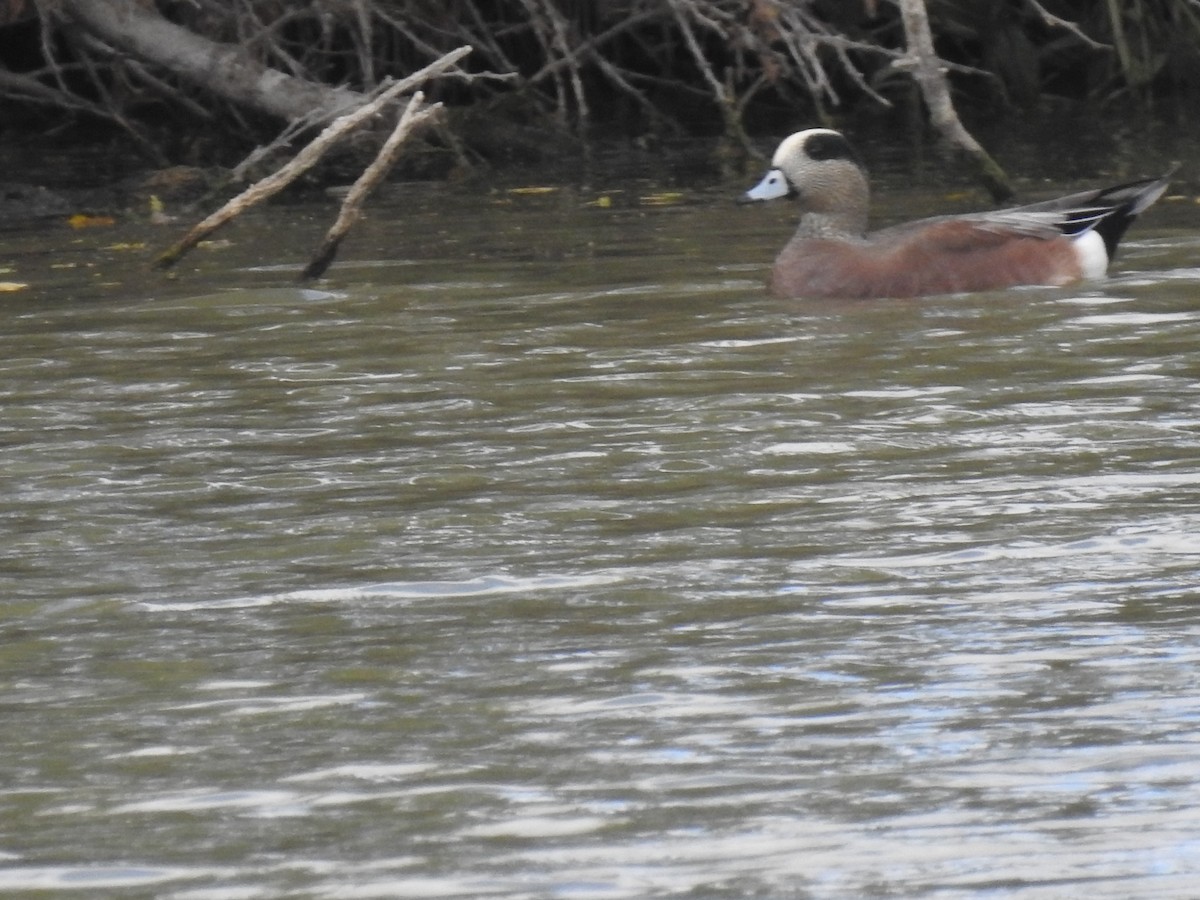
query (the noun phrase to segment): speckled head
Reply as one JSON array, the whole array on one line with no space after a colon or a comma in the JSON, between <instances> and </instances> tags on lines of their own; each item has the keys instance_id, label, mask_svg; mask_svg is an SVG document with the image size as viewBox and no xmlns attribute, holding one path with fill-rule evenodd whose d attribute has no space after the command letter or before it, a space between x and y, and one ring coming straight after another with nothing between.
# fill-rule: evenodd
<instances>
[{"instance_id":1,"label":"speckled head","mask_svg":"<svg viewBox=\"0 0 1200 900\"><path fill-rule=\"evenodd\" d=\"M745 194L744 199L750 201L792 197L798 199L803 213L814 213L822 218L821 227L849 234L862 234L866 229L869 200L869 189L865 171L855 151L842 134L829 129L809 129L790 135L780 144L772 158L772 167L760 183Z\"/></svg>"}]
</instances>

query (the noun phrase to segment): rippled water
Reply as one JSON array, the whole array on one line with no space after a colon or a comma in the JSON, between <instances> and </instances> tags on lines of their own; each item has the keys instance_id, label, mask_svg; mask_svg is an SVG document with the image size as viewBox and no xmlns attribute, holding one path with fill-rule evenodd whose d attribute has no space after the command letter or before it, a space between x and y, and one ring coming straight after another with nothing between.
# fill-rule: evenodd
<instances>
[{"instance_id":1,"label":"rippled water","mask_svg":"<svg viewBox=\"0 0 1200 900\"><path fill-rule=\"evenodd\" d=\"M1029 289L900 303L778 303L762 293L763 267L787 233L787 211L735 210L715 195L641 196L634 185L604 208L593 193L421 195L373 213L324 284L303 290L290 282L329 210L280 207L230 231L232 246L201 251L172 280L146 274L125 241L167 242L162 232L83 233L65 254L37 234L6 242L31 292L6 296L1 351L5 557L0 615L0 892L219 900L267 897L1194 897L1200 870L1200 238L1170 205L1137 225L1111 282L1071 290Z\"/></svg>"}]
</instances>

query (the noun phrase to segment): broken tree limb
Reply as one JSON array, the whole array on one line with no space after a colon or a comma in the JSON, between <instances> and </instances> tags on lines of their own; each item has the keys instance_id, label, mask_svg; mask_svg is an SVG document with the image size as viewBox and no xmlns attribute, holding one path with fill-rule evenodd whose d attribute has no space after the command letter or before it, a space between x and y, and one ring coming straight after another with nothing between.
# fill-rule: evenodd
<instances>
[{"instance_id":1,"label":"broken tree limb","mask_svg":"<svg viewBox=\"0 0 1200 900\"><path fill-rule=\"evenodd\" d=\"M954 107L942 62L937 56L924 0L898 0L908 49L908 57L901 65L910 69L929 112L932 124L947 143L963 152L973 165L975 173L996 201L1004 201L1015 195L1008 176L1000 166L963 126Z\"/></svg>"},{"instance_id":2,"label":"broken tree limb","mask_svg":"<svg viewBox=\"0 0 1200 900\"><path fill-rule=\"evenodd\" d=\"M686 0L669 0L670 7L687 47L709 87L714 101L721 115L724 127L724 150L719 154L727 174L731 175L742 168L741 163L757 155L745 129L742 119L742 108L738 101L730 77L724 82L718 77L695 34L688 16L693 16L702 23L706 22L704 15Z\"/></svg>"},{"instance_id":3,"label":"broken tree limb","mask_svg":"<svg viewBox=\"0 0 1200 900\"><path fill-rule=\"evenodd\" d=\"M301 280L312 280L320 277L333 261L342 240L359 217L362 205L366 198L393 166L405 141L415 129L429 122L440 113L443 104L437 103L422 109L424 94L418 91L409 101L396 126L377 156L353 184L344 199L337 218L301 275Z\"/></svg>"},{"instance_id":4,"label":"broken tree limb","mask_svg":"<svg viewBox=\"0 0 1200 900\"><path fill-rule=\"evenodd\" d=\"M260 64L238 44L216 42L173 23L159 14L154 5L130 0L60 0L54 6L62 15L84 27L90 33L135 58L159 65L227 99L285 119L294 119L319 108L326 118L356 106L367 100L361 93L304 79Z\"/></svg>"},{"instance_id":5,"label":"broken tree limb","mask_svg":"<svg viewBox=\"0 0 1200 900\"><path fill-rule=\"evenodd\" d=\"M196 225L180 240L157 257L154 264L156 268L169 268L204 239L247 209L276 194L314 165L346 134L380 112L400 94L452 67L470 52L471 47L460 47L420 70L386 87L371 102L337 118L295 156L275 172L254 184Z\"/></svg>"}]
</instances>

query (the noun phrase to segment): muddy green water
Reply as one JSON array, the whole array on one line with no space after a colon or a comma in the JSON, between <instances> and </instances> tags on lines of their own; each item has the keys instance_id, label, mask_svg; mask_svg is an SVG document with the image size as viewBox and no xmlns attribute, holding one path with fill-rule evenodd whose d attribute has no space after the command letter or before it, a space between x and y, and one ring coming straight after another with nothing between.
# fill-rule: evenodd
<instances>
[{"instance_id":1,"label":"muddy green water","mask_svg":"<svg viewBox=\"0 0 1200 900\"><path fill-rule=\"evenodd\" d=\"M5 275L32 288L0 297L3 564L0 591L0 892L37 896L245 900L280 897L631 898L1195 897L1200 873L1200 246L1192 199L1165 203L1132 230L1114 278L1103 284L886 303L779 303L762 292L764 268L790 229L790 210L737 209L719 192L652 198L652 186L536 195L419 190L372 210L327 280L307 289L291 282L332 208L279 206L228 229L230 245L198 250L172 279L144 272L139 240L161 247L178 232L139 226L0 234Z\"/></svg>"}]
</instances>

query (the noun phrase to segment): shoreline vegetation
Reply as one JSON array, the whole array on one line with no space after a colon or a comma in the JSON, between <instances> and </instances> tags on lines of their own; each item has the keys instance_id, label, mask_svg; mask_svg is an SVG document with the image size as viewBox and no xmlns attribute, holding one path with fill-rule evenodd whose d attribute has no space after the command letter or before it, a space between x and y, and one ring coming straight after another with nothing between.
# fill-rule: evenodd
<instances>
[{"instance_id":1,"label":"shoreline vegetation","mask_svg":"<svg viewBox=\"0 0 1200 900\"><path fill-rule=\"evenodd\" d=\"M915 141L928 138L961 162L998 201L1013 195L1007 176L959 118L992 123L1084 106L1126 119L1139 113L1184 124L1200 101L1200 0L307 0L0 0L0 155L8 183L29 183L22 165L45 160L50 147L100 147L125 170L220 172L201 178L202 205L249 184L214 217L222 222L306 174L314 183L356 180L323 249L327 265L364 199L396 166L407 178L446 179L513 164L591 159L614 139L644 150L684 140L706 139L712 148L706 163L725 176L744 175L764 163L755 136L778 136L804 126L886 121ZM182 241L158 262L167 264L183 252Z\"/></svg>"},{"instance_id":2,"label":"shoreline vegetation","mask_svg":"<svg viewBox=\"0 0 1200 900\"><path fill-rule=\"evenodd\" d=\"M434 173L462 166L588 153L599 137L619 135L641 143L684 137L716 138L719 164L738 166L755 153L750 134L782 134L801 124L835 126L848 116L899 117L912 129L930 121L940 136L946 111L933 102L924 82L941 77L947 86L944 98L978 118L1016 116L1053 103L1090 104L1111 110L1147 110L1183 117L1200 102L1200 3L1195 0L313 0L301 4L274 0L0 0L0 112L4 141L73 138L115 140L148 165L235 165L252 150L320 128L387 85L466 45L472 50L462 64L422 87L429 101L446 105L445 121L426 136L426 159L412 163ZM913 16L927 21L928 41L913 32Z\"/></svg>"}]
</instances>

